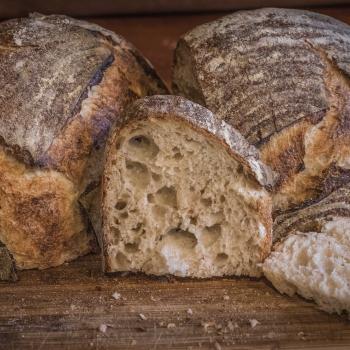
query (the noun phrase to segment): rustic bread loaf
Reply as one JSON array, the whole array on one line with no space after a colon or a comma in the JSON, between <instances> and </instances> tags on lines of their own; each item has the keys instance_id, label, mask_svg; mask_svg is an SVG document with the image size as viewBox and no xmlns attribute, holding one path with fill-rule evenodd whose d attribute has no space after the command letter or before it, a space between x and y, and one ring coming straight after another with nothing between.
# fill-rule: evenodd
<instances>
[{"instance_id":1,"label":"rustic bread loaf","mask_svg":"<svg viewBox=\"0 0 350 350\"><path fill-rule=\"evenodd\" d=\"M307 298L313 298L324 310L339 312L350 309L349 279L350 269L349 249L350 215L350 129L349 78L350 27L332 18L307 11L279 9L263 9L237 13L198 27L184 36L177 45L173 77L173 86L175 91L205 106L236 128L253 144L259 148L262 158L279 176L272 190L274 221L273 241L278 241L287 236L262 266L264 273L280 291L289 294L298 293Z\"/></svg>"},{"instance_id":2,"label":"rustic bread loaf","mask_svg":"<svg viewBox=\"0 0 350 350\"><path fill-rule=\"evenodd\" d=\"M215 21L199 26L182 37L176 47L173 77L174 91L203 105L237 129L253 144L260 148L262 160L278 173L279 177L273 189L273 204L275 213L291 210L319 200L350 180L350 117L349 90L350 26L326 16L306 11L267 8L258 10L238 12Z\"/></svg>"},{"instance_id":3,"label":"rustic bread loaf","mask_svg":"<svg viewBox=\"0 0 350 350\"><path fill-rule=\"evenodd\" d=\"M170 274L203 278L212 276L235 275L259 276L261 269L259 265L270 252L271 238L271 199L264 187L272 183L271 171L259 161L256 148L249 145L238 132L204 108L180 97L172 96L154 96L136 101L127 109L108 142L103 182L102 219L104 267L106 272L123 271L141 271L153 275Z\"/></svg>"},{"instance_id":4,"label":"rustic bread loaf","mask_svg":"<svg viewBox=\"0 0 350 350\"><path fill-rule=\"evenodd\" d=\"M86 211L94 211L102 166L102 155L106 137L111 126L128 103L136 98L150 94L163 93L166 89L148 62L124 39L98 26L63 16L34 15L27 18L10 20L0 23L0 79L2 86L0 97L0 239L12 254L19 268L45 268L63 263L92 250L94 239Z\"/></svg>"},{"instance_id":5,"label":"rustic bread loaf","mask_svg":"<svg viewBox=\"0 0 350 350\"><path fill-rule=\"evenodd\" d=\"M263 265L263 271L266 276L278 290L289 295L297 293L308 299L313 299L324 311L340 313L345 310L350 314L350 218L336 217L321 228L319 232L299 233L289 235L285 240L278 244L275 250L265 261Z\"/></svg>"}]
</instances>

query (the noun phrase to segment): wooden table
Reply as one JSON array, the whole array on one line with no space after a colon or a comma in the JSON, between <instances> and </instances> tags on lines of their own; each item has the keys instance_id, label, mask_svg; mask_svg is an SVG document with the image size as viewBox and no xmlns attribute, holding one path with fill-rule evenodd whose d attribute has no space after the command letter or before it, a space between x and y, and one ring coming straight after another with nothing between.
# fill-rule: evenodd
<instances>
[{"instance_id":1,"label":"wooden table","mask_svg":"<svg viewBox=\"0 0 350 350\"><path fill-rule=\"evenodd\" d=\"M107 277L102 275L100 268L100 258L96 255L90 255L58 268L41 271L24 271L19 274L20 280L17 284L0 283L0 349L31 349L35 350L58 349L215 349L350 349L350 323L345 316L329 315L316 309L313 303L297 298L285 297L276 292L266 280L254 280L243 278L217 279L201 281L163 278L157 279L140 275ZM154 64L169 84L172 53L178 36L196 25L216 18L223 14L206 15L89 19L123 35L134 43ZM327 13L350 23L350 7L338 9L319 9L320 12ZM115 291L122 296L117 300L112 297Z\"/></svg>"}]
</instances>

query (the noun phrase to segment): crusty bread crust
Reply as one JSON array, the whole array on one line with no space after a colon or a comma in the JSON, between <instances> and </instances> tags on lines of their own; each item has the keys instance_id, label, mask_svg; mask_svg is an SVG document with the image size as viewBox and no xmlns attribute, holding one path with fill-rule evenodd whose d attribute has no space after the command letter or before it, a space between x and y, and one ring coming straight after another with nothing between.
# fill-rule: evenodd
<instances>
[{"instance_id":1,"label":"crusty bread crust","mask_svg":"<svg viewBox=\"0 0 350 350\"><path fill-rule=\"evenodd\" d=\"M273 186L274 175L270 168L260 161L257 150L252 146L234 129L229 125L217 118L207 109L197 104L178 96L163 95L148 97L136 101L130 105L117 122L112 134L107 143L106 150L106 160L104 172L102 178L102 223L103 231L105 227L104 223L109 221L107 217L109 214L104 201L106 196L108 179L112 176L113 166L113 155L116 151L115 144L121 130L139 121L149 119L155 120L160 119L165 119L176 120L188 126L221 144L233 158L239 161L242 166L242 170L251 181L259 188ZM261 262L269 254L271 247L272 234L271 201L267 193L262 200L257 202L255 207L267 233L264 247L262 249ZM108 254L106 248L109 242L105 240L107 234L102 231L103 257L103 268L106 272L110 271L109 260Z\"/></svg>"},{"instance_id":2,"label":"crusty bread crust","mask_svg":"<svg viewBox=\"0 0 350 350\"><path fill-rule=\"evenodd\" d=\"M94 240L86 212L95 210L101 171L104 146L110 128L128 103L136 98L149 94L166 92L166 88L151 66L136 49L121 37L96 25L62 16L48 16L36 14L28 18L10 20L0 24L0 69L4 72L2 93L0 97L0 123L1 149L3 162L0 166L5 172L1 180L0 187L9 208L6 213L7 223L2 229L0 238L12 253L19 268L44 268L58 265L92 250ZM15 217L24 200L25 204L20 218ZM12 178L11 189L8 181L7 176ZM22 166L21 172L11 171ZM19 198L15 193L22 193L24 197ZM35 218L32 222L27 216Z\"/></svg>"},{"instance_id":3,"label":"crusty bread crust","mask_svg":"<svg viewBox=\"0 0 350 350\"><path fill-rule=\"evenodd\" d=\"M350 217L350 182L327 195L325 194L323 199L312 202L307 202L300 208L291 210L277 216L274 220L274 231L273 240L276 242L289 235L298 232L320 232L326 222L332 220L333 217Z\"/></svg>"},{"instance_id":4,"label":"crusty bread crust","mask_svg":"<svg viewBox=\"0 0 350 350\"><path fill-rule=\"evenodd\" d=\"M275 213L281 212L302 206L305 202L317 200L348 182L350 175L349 167L350 151L349 75L350 26L329 17L306 11L268 8L259 10L238 12L198 27L182 37L176 50L173 78L174 91L201 103L239 130L248 140L260 148L263 160L279 174L273 190L274 196L273 200Z\"/></svg>"}]
</instances>

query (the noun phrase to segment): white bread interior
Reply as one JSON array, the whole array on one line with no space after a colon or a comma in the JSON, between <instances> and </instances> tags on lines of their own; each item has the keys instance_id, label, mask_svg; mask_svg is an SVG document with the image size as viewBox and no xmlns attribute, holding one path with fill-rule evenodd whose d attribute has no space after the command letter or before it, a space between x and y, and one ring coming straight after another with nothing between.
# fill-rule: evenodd
<instances>
[{"instance_id":1,"label":"white bread interior","mask_svg":"<svg viewBox=\"0 0 350 350\"><path fill-rule=\"evenodd\" d=\"M294 234L289 236L277 246L275 251L265 260L263 267L264 274L280 292L291 295L296 293L308 299L312 299L318 304L320 308L328 312L340 313L344 311L350 312L350 218L335 217L324 225L321 232L302 233Z\"/></svg>"},{"instance_id":2,"label":"white bread interior","mask_svg":"<svg viewBox=\"0 0 350 350\"><path fill-rule=\"evenodd\" d=\"M150 118L122 129L113 145L115 152L109 152L109 158L105 173L105 196L103 200L104 221L103 226L103 234L105 257L105 268L106 272L123 271L139 271L155 275L171 274L183 277L194 277L203 278L215 276L234 275L260 276L261 272L260 264L268 253L271 245L270 228L261 209L270 199L265 189L246 174L240 161L236 160L218 140L191 127L180 120L168 118L164 119Z\"/></svg>"}]
</instances>

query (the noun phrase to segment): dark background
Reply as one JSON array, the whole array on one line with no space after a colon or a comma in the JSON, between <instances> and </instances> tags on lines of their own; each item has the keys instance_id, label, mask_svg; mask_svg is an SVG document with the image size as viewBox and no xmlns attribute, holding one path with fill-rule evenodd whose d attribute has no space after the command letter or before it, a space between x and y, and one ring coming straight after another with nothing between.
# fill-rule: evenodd
<instances>
[{"instance_id":1,"label":"dark background","mask_svg":"<svg viewBox=\"0 0 350 350\"><path fill-rule=\"evenodd\" d=\"M55 13L64 13L73 16L109 16L138 14L193 13L219 11L230 11L239 9L243 9L272 6L277 7L334 6L339 5L350 4L350 0L287 0L283 1L273 0L170 0L82 0L0 0L0 18L7 18L25 16L30 12Z\"/></svg>"}]
</instances>

